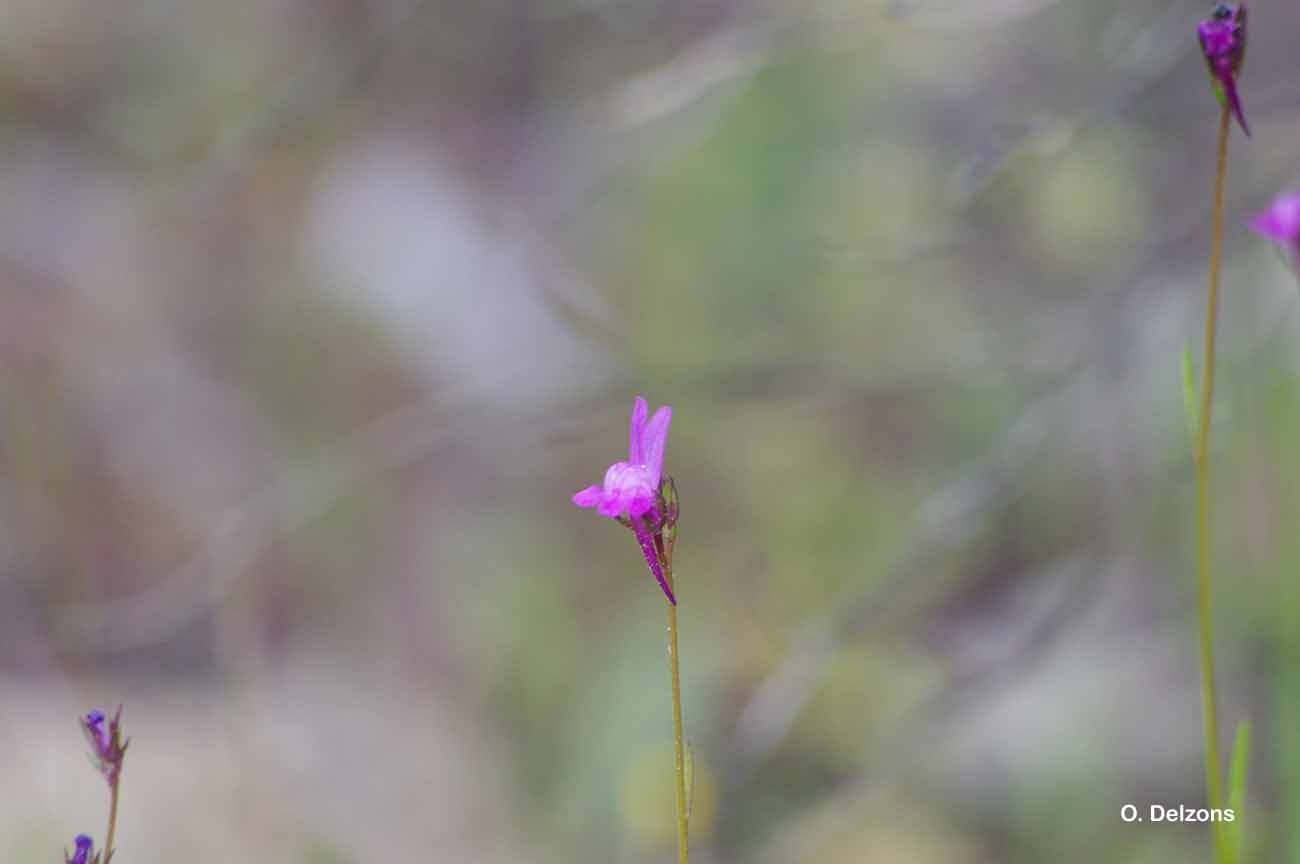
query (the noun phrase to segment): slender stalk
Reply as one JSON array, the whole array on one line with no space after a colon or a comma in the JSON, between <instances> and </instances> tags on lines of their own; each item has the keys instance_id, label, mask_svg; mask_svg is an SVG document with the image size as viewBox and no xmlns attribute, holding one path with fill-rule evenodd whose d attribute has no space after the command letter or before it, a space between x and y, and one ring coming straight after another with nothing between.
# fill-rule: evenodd
<instances>
[{"instance_id":1,"label":"slender stalk","mask_svg":"<svg viewBox=\"0 0 1300 864\"><path fill-rule=\"evenodd\" d=\"M673 603L667 603L668 648L673 707L674 739L674 761L676 792L676 809L679 864L688 864L688 825L682 711L679 664L677 609ZM670 566L665 569L665 576L676 593Z\"/></svg>"},{"instance_id":2,"label":"slender stalk","mask_svg":"<svg viewBox=\"0 0 1300 864\"><path fill-rule=\"evenodd\" d=\"M111 786L110 807L106 837L105 843L103 847L103 864L109 864L114 852L114 842L118 803L121 774L121 770L119 766L115 781Z\"/></svg>"},{"instance_id":3,"label":"slender stalk","mask_svg":"<svg viewBox=\"0 0 1300 864\"><path fill-rule=\"evenodd\" d=\"M1218 742L1217 708L1212 643L1212 599L1209 494L1209 455L1218 305L1218 293L1222 238L1223 203L1230 114L1226 104L1221 108L1212 216L1201 401L1195 463L1196 479L1196 522L1197 544L1196 555L1200 674L1202 681L1203 726L1205 738L1205 777L1207 799L1210 809L1222 807ZM1211 829L1217 862L1230 862L1232 857L1219 822L1212 822Z\"/></svg>"}]
</instances>

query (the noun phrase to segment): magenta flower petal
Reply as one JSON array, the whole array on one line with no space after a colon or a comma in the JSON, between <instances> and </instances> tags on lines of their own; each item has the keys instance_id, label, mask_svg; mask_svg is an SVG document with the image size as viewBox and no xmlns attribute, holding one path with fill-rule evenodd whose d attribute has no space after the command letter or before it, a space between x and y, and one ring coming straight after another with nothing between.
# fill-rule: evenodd
<instances>
[{"instance_id":1,"label":"magenta flower petal","mask_svg":"<svg viewBox=\"0 0 1300 864\"><path fill-rule=\"evenodd\" d=\"M631 518L628 512L631 502L633 493L624 486L617 486L609 489L608 484L597 507L600 514L609 518L617 518L621 516Z\"/></svg>"},{"instance_id":2,"label":"magenta flower petal","mask_svg":"<svg viewBox=\"0 0 1300 864\"><path fill-rule=\"evenodd\" d=\"M656 501L656 487L651 483L647 466L631 464L627 462L616 462L607 470L597 507L601 514L611 518L622 516L631 519L638 519L654 508Z\"/></svg>"},{"instance_id":3,"label":"magenta flower petal","mask_svg":"<svg viewBox=\"0 0 1300 864\"><path fill-rule=\"evenodd\" d=\"M673 410L668 406L662 406L655 413L643 430L641 449L644 464L649 469L651 485L657 489L660 483L667 436Z\"/></svg>"},{"instance_id":4,"label":"magenta flower petal","mask_svg":"<svg viewBox=\"0 0 1300 864\"><path fill-rule=\"evenodd\" d=\"M1197 28L1198 39L1218 96L1224 100L1244 132L1249 136L1250 132L1244 116L1238 92L1237 80L1244 58L1247 36L1246 26L1247 12L1245 3L1219 3L1214 8L1210 17L1200 22Z\"/></svg>"},{"instance_id":5,"label":"magenta flower petal","mask_svg":"<svg viewBox=\"0 0 1300 864\"><path fill-rule=\"evenodd\" d=\"M635 465L644 463L642 432L645 426L648 412L648 405L644 397L638 396L634 398L634 406L630 417L629 428L628 462Z\"/></svg>"},{"instance_id":6,"label":"magenta flower petal","mask_svg":"<svg viewBox=\"0 0 1300 864\"><path fill-rule=\"evenodd\" d=\"M589 486L572 496L572 502L577 506L583 508L592 508L597 506L601 500L603 491L601 486Z\"/></svg>"}]
</instances>

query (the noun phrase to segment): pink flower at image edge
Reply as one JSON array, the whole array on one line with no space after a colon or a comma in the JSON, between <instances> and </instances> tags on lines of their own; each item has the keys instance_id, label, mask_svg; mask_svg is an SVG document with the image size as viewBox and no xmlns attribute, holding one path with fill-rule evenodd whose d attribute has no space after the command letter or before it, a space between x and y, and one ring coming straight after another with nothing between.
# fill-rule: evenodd
<instances>
[{"instance_id":1,"label":"pink flower at image edge","mask_svg":"<svg viewBox=\"0 0 1300 864\"><path fill-rule=\"evenodd\" d=\"M1300 257L1300 192L1278 198L1269 208L1255 215L1248 224L1251 230L1277 243L1285 249L1294 257Z\"/></svg>"}]
</instances>

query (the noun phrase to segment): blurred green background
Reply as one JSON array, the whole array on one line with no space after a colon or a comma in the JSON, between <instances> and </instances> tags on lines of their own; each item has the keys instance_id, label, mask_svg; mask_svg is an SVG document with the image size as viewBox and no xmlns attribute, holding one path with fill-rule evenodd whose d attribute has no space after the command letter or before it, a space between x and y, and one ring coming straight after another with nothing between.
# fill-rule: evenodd
<instances>
[{"instance_id":1,"label":"blurred green background","mask_svg":"<svg viewBox=\"0 0 1300 864\"><path fill-rule=\"evenodd\" d=\"M1191 568L1192 473L1178 368L1184 347L1199 353L1216 110L1193 34L1206 3L1019 0L776 3L759 0L238 0L0 1L0 784L0 861L51 862L77 831L102 836L106 796L73 720L89 706L122 704L131 744L115 862L656 862L673 860L671 729L662 599L629 533L567 501L622 455L632 395L675 407L665 466L682 494L678 568L686 723L695 763L693 862L1207 862L1205 826L1122 823L1120 805L1203 803ZM1242 95L1255 138L1232 138L1213 481L1221 726L1255 725L1246 828L1255 861L1300 861L1300 342L1294 273L1243 222L1277 193L1300 186L1300 8L1256 3Z\"/></svg>"}]
</instances>

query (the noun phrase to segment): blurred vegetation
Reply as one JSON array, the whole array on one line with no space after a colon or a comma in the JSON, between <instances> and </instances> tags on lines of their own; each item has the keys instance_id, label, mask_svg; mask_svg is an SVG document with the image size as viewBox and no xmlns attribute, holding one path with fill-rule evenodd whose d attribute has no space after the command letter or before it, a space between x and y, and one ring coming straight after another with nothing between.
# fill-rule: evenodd
<instances>
[{"instance_id":1,"label":"blurred vegetation","mask_svg":"<svg viewBox=\"0 0 1300 864\"><path fill-rule=\"evenodd\" d=\"M628 532L567 503L621 454L632 395L675 407L666 465L683 495L678 561L686 719L694 765L693 861L710 862L1208 861L1204 826L1122 823L1122 804L1200 804L1200 719L1192 623L1190 454L1181 403L1180 356L1199 336L1215 108L1191 34L1201 8L1167 2L773 4L716 0L449 3L394 0L95 5L9 2L0 50L0 726L17 753L0 796L0 859L34 863L100 823L102 805L70 718L88 704L127 702L134 744L119 833L122 860L366 861L415 856L476 862L667 861L672 846L671 735L662 602ZM1290 528L1300 516L1300 371L1294 273L1243 227L1247 214L1298 181L1296 15L1259 9L1243 91L1255 138L1233 140L1214 478L1222 725L1254 724L1245 833L1256 860L1300 860L1300 541Z\"/></svg>"}]
</instances>

